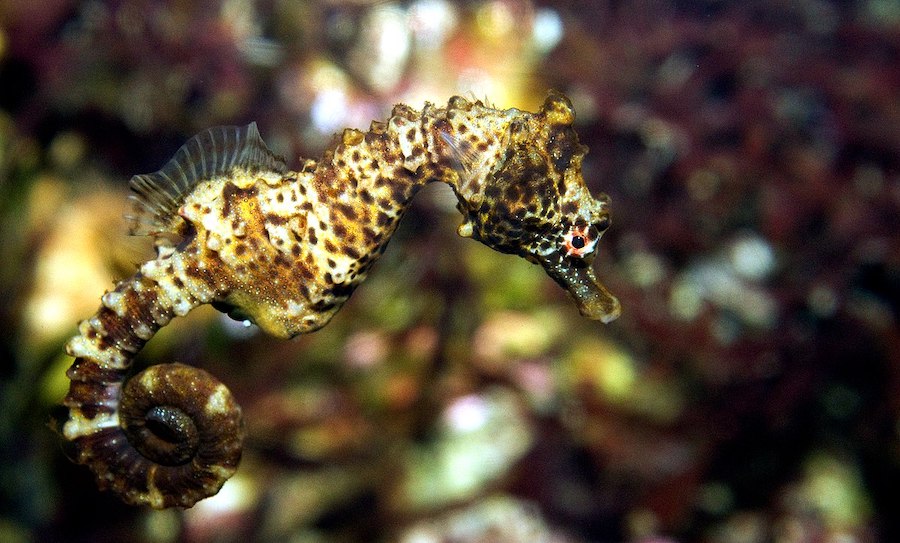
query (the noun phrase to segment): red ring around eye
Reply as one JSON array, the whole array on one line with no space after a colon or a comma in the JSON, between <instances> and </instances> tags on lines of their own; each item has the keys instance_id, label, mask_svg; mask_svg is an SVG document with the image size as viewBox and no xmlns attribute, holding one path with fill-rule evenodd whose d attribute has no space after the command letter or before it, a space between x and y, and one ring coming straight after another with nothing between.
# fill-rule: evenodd
<instances>
[{"instance_id":1,"label":"red ring around eye","mask_svg":"<svg viewBox=\"0 0 900 543\"><path fill-rule=\"evenodd\" d=\"M576 256L580 257L592 251L596 243L596 239L591 239L588 234L589 226L578 227L580 226L573 226L563 238L563 249L567 256Z\"/></svg>"}]
</instances>

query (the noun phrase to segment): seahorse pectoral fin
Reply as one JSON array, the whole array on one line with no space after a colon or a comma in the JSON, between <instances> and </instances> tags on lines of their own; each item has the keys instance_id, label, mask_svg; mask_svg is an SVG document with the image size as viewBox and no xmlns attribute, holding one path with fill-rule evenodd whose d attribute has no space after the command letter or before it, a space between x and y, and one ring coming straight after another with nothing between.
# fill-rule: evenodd
<instances>
[{"instance_id":1,"label":"seahorse pectoral fin","mask_svg":"<svg viewBox=\"0 0 900 543\"><path fill-rule=\"evenodd\" d=\"M555 253L538 259L549 276L553 279L569 293L575 301L581 314L588 318L608 323L616 319L621 313L621 305L619 301L596 277L590 262L577 258L566 257L559 253Z\"/></svg>"}]
</instances>

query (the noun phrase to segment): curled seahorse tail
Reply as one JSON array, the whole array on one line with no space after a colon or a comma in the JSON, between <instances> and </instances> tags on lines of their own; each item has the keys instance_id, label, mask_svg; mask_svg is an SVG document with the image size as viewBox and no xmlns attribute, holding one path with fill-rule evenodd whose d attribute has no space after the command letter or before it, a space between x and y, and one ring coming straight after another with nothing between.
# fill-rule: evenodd
<instances>
[{"instance_id":1,"label":"curled seahorse tail","mask_svg":"<svg viewBox=\"0 0 900 543\"><path fill-rule=\"evenodd\" d=\"M68 408L68 417L60 430L67 443L66 452L75 462L87 465L95 474L99 487L113 491L129 504L146 504L155 508L190 507L200 500L215 494L234 472L240 459L243 434L240 409L227 388L210 374L200 369L177 363L152 366L129 378L133 358L150 338L176 314L173 305L154 281L138 275L121 282L103 297L103 304L95 315L79 325L79 334L68 341L67 352L76 359L67 373L72 383L63 404ZM186 308L182 298L178 313L184 315L197 301Z\"/></svg>"}]
</instances>

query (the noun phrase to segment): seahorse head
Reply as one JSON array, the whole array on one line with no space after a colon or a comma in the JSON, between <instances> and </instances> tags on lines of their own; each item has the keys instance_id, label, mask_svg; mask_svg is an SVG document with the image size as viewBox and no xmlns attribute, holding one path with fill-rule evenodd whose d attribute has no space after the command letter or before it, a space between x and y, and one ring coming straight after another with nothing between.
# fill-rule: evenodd
<instances>
[{"instance_id":1,"label":"seahorse head","mask_svg":"<svg viewBox=\"0 0 900 543\"><path fill-rule=\"evenodd\" d=\"M554 92L549 96L538 113L517 115L510 124L507 145L481 185L481 193L460 203L465 219L459 230L461 235L475 238L497 251L516 254L541 265L551 277L571 294L583 315L606 322L614 320L621 312L619 301L597 280L592 265L600 238L610 225L610 200L604 193L593 197L585 184L582 174L582 161L588 149L580 144L573 128L574 112L568 98Z\"/></svg>"}]
</instances>

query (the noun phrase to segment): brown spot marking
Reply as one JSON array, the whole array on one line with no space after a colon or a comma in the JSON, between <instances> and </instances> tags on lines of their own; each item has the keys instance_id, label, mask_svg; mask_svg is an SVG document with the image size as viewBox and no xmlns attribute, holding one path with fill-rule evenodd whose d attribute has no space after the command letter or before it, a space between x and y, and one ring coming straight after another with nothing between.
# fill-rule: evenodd
<instances>
[{"instance_id":1,"label":"brown spot marking","mask_svg":"<svg viewBox=\"0 0 900 543\"><path fill-rule=\"evenodd\" d=\"M320 300L312 304L312 308L317 311L322 312L328 311L334 308L335 304L333 302L322 300Z\"/></svg>"},{"instance_id":2,"label":"brown spot marking","mask_svg":"<svg viewBox=\"0 0 900 543\"><path fill-rule=\"evenodd\" d=\"M514 184L509 184L506 188L504 197L508 200L512 202L516 202L520 200L522 196L522 193L518 186Z\"/></svg>"},{"instance_id":3,"label":"brown spot marking","mask_svg":"<svg viewBox=\"0 0 900 543\"><path fill-rule=\"evenodd\" d=\"M356 220L357 216L356 210L350 204L339 202L335 205L335 209L346 217L351 220Z\"/></svg>"},{"instance_id":4,"label":"brown spot marking","mask_svg":"<svg viewBox=\"0 0 900 543\"><path fill-rule=\"evenodd\" d=\"M566 189L566 185L564 176L560 175L557 180L557 186L556 184L557 192L561 195L565 194Z\"/></svg>"},{"instance_id":5,"label":"brown spot marking","mask_svg":"<svg viewBox=\"0 0 900 543\"><path fill-rule=\"evenodd\" d=\"M225 217L232 214L232 206L257 195L257 190L254 186L247 189L241 189L232 183L229 182L225 184L222 191L223 205L222 217Z\"/></svg>"},{"instance_id":6,"label":"brown spot marking","mask_svg":"<svg viewBox=\"0 0 900 543\"><path fill-rule=\"evenodd\" d=\"M380 142L384 142L387 138L386 134L384 132L384 127L383 123L377 123L381 126L376 127L375 122L371 124L370 131L365 134L365 139L366 143L372 146Z\"/></svg>"},{"instance_id":7,"label":"brown spot marking","mask_svg":"<svg viewBox=\"0 0 900 543\"><path fill-rule=\"evenodd\" d=\"M82 381L100 383L112 383L124 381L124 377L129 371L125 369L105 368L100 366L98 362L85 358L77 358L69 369L67 370L66 374L72 381Z\"/></svg>"},{"instance_id":8,"label":"brown spot marking","mask_svg":"<svg viewBox=\"0 0 900 543\"><path fill-rule=\"evenodd\" d=\"M396 184L391 189L391 193L393 200L397 203L401 203L405 201L408 197L408 186Z\"/></svg>"},{"instance_id":9,"label":"brown spot marking","mask_svg":"<svg viewBox=\"0 0 900 543\"><path fill-rule=\"evenodd\" d=\"M325 196L333 195L335 191L335 187L339 182L339 180L335 170L335 166L333 165L325 165L317 170L313 179L320 194L327 195Z\"/></svg>"},{"instance_id":10,"label":"brown spot marking","mask_svg":"<svg viewBox=\"0 0 900 543\"><path fill-rule=\"evenodd\" d=\"M351 283L347 282L347 283L336 284L333 288L325 290L325 294L339 298L345 298L350 296L355 288L355 286ZM328 309L332 308L335 305L330 303Z\"/></svg>"},{"instance_id":11,"label":"brown spot marking","mask_svg":"<svg viewBox=\"0 0 900 543\"><path fill-rule=\"evenodd\" d=\"M452 125L445 119L438 119L432 123L432 129L439 132L443 132L449 135L452 131ZM440 139L439 137L435 139Z\"/></svg>"}]
</instances>

